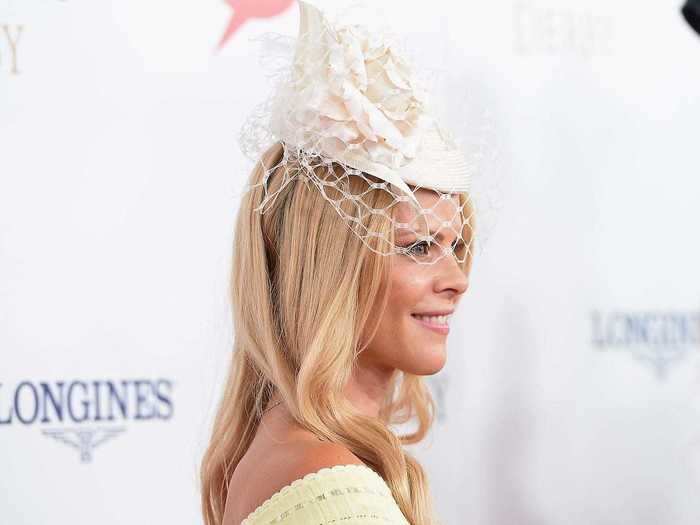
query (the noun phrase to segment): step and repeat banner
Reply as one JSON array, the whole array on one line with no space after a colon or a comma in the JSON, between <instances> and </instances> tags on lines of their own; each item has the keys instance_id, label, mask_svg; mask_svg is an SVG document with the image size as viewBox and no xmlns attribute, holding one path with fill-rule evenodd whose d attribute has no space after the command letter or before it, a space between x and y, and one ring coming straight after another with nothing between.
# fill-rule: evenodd
<instances>
[{"instance_id":1,"label":"step and repeat banner","mask_svg":"<svg viewBox=\"0 0 700 525\"><path fill-rule=\"evenodd\" d=\"M441 101L454 126L482 143L481 188L487 239L474 264L469 291L453 321L446 368L427 380L438 402L438 419L426 442L411 449L426 465L439 514L448 525L694 525L700 522L700 141L700 38L680 15L680 2L521 0L404 2L380 1L388 25L416 45L418 59L441 71ZM259 64L257 36L270 32L295 36L299 13L293 0L164 1L0 0L0 521L3 525L200 523L198 469L223 381L233 338L227 292L237 195L250 169L236 143L241 123L270 88ZM350 4L318 1L320 8Z\"/></svg>"}]
</instances>

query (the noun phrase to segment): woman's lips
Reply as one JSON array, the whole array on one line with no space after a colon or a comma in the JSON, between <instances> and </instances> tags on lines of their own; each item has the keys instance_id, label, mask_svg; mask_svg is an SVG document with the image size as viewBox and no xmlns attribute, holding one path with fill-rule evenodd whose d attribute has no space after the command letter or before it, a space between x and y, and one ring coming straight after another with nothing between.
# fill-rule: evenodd
<instances>
[{"instance_id":1,"label":"woman's lips","mask_svg":"<svg viewBox=\"0 0 700 525\"><path fill-rule=\"evenodd\" d=\"M449 326L446 324L435 324L434 321L432 322L424 317L422 318L417 317L415 314L411 314L411 317L419 323L426 328L443 335L447 335L449 332Z\"/></svg>"}]
</instances>

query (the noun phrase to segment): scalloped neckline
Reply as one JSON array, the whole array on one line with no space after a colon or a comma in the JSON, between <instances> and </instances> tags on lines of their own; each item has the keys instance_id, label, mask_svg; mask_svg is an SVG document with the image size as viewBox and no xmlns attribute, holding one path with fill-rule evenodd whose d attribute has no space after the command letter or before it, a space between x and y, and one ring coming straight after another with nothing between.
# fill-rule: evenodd
<instances>
[{"instance_id":1,"label":"scalloped neckline","mask_svg":"<svg viewBox=\"0 0 700 525\"><path fill-rule=\"evenodd\" d=\"M266 508L289 491L301 484L309 480L324 476L333 472L357 469L367 471L375 476L384 483L386 483L383 478L366 464L340 464L327 467L323 467L316 471L308 473L302 477L294 480L277 491L262 503L245 518L240 525L248 525L249 520L256 518Z\"/></svg>"}]
</instances>

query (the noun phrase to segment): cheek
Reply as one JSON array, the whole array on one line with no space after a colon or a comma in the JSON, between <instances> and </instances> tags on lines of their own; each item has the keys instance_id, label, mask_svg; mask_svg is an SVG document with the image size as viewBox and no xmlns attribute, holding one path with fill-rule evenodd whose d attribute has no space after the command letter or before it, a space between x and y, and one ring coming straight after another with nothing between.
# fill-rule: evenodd
<instances>
[{"instance_id":1,"label":"cheek","mask_svg":"<svg viewBox=\"0 0 700 525\"><path fill-rule=\"evenodd\" d=\"M431 282L427 275L416 268L414 264L408 267L398 267L392 274L391 278L390 307L394 314L398 316L406 316L415 311L421 304L425 304L425 299L429 295L431 288Z\"/></svg>"}]
</instances>

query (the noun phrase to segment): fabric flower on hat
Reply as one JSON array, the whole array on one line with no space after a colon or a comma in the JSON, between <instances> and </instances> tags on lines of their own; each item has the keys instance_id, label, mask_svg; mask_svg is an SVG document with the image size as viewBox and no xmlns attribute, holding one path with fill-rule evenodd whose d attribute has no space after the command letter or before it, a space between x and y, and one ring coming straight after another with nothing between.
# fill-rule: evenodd
<instances>
[{"instance_id":1,"label":"fabric flower on hat","mask_svg":"<svg viewBox=\"0 0 700 525\"><path fill-rule=\"evenodd\" d=\"M369 33L363 26L331 27L326 20L321 19L322 31L311 31L301 36L292 91L288 99L290 113L284 136L301 147L312 147L332 157L362 157L391 169L401 168L415 158L422 136L430 120L425 111L425 96L415 79L407 62L398 54L390 43Z\"/></svg>"}]
</instances>

